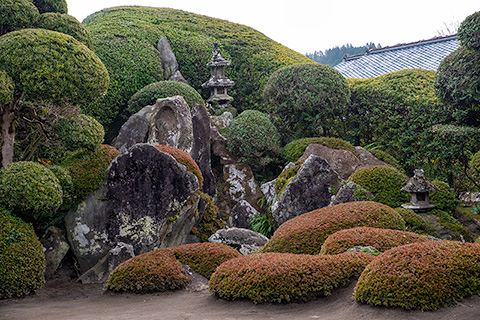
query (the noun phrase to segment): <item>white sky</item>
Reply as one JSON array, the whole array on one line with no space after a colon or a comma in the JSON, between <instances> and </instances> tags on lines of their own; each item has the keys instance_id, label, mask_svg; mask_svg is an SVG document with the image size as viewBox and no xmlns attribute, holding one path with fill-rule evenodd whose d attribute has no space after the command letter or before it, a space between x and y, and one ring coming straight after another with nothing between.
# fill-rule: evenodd
<instances>
[{"instance_id":1,"label":"white sky","mask_svg":"<svg viewBox=\"0 0 480 320\"><path fill-rule=\"evenodd\" d=\"M280 43L303 54L312 53L316 50L324 50L349 43L355 46L364 45L368 42L380 43L383 47L433 38L444 23L449 24L462 21L469 15L480 10L480 0L404 0L400 1L376 0L219 0L67 0L69 13L81 21L89 15L104 8L126 5L132 5L173 8L239 23L253 28Z\"/></svg>"}]
</instances>

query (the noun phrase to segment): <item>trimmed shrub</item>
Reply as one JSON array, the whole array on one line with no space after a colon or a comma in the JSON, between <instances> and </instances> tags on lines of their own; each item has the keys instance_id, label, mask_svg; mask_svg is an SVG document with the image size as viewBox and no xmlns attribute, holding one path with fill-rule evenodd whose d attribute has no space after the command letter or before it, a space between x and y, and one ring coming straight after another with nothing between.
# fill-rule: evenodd
<instances>
[{"instance_id":1,"label":"trimmed shrub","mask_svg":"<svg viewBox=\"0 0 480 320\"><path fill-rule=\"evenodd\" d=\"M368 150L370 153L380 160L386 163L391 165L397 169L397 170L401 171L403 170L402 167L398 161L392 156L387 152L379 149L374 149L372 150Z\"/></svg>"},{"instance_id":2,"label":"trimmed shrub","mask_svg":"<svg viewBox=\"0 0 480 320\"><path fill-rule=\"evenodd\" d=\"M416 213L412 210L399 207L394 209L398 212L405 222L407 232L408 231L423 234L427 234L432 235L435 230L425 219Z\"/></svg>"},{"instance_id":3,"label":"trimmed shrub","mask_svg":"<svg viewBox=\"0 0 480 320\"><path fill-rule=\"evenodd\" d=\"M40 13L52 12L56 12L64 14L68 14L68 8L66 0L30 0L38 9Z\"/></svg>"},{"instance_id":4,"label":"trimmed shrub","mask_svg":"<svg viewBox=\"0 0 480 320\"><path fill-rule=\"evenodd\" d=\"M32 162L14 162L0 169L0 205L18 215L28 222L36 222L54 213L62 203L63 192L59 181L53 173L45 167L38 163Z\"/></svg>"},{"instance_id":5,"label":"trimmed shrub","mask_svg":"<svg viewBox=\"0 0 480 320\"><path fill-rule=\"evenodd\" d=\"M206 202L205 210L202 219L198 225L192 229L192 233L196 236L200 238L204 242L208 242L208 238L218 230L223 228L225 223L220 219L218 217L219 212L219 208L214 204L212 197L205 193L201 192L200 191L200 195Z\"/></svg>"},{"instance_id":6,"label":"trimmed shrub","mask_svg":"<svg viewBox=\"0 0 480 320\"><path fill-rule=\"evenodd\" d=\"M240 161L255 164L265 165L272 161L272 157L275 157L280 151L280 137L276 127L272 124L268 115L256 110L248 110L243 112L233 120L225 135L227 139L227 148L232 152L238 155Z\"/></svg>"},{"instance_id":7,"label":"trimmed shrub","mask_svg":"<svg viewBox=\"0 0 480 320\"><path fill-rule=\"evenodd\" d=\"M464 19L458 30L458 38L460 42L461 46L462 46L468 49L475 50L480 50L480 11L478 11Z\"/></svg>"},{"instance_id":8,"label":"trimmed shrub","mask_svg":"<svg viewBox=\"0 0 480 320\"><path fill-rule=\"evenodd\" d=\"M326 137L313 137L309 138L304 138L292 141L285 145L282 151L282 154L288 162L296 162L304 153L308 145L314 143L323 145L330 148L350 151L354 154L357 155L354 147L348 142L344 140L338 138Z\"/></svg>"},{"instance_id":9,"label":"trimmed shrub","mask_svg":"<svg viewBox=\"0 0 480 320\"><path fill-rule=\"evenodd\" d=\"M14 88L14 84L12 80L8 75L6 72L0 70L0 104L8 104L13 101Z\"/></svg>"},{"instance_id":10,"label":"trimmed shrub","mask_svg":"<svg viewBox=\"0 0 480 320\"><path fill-rule=\"evenodd\" d=\"M189 154L183 151L171 146L163 145L155 145L155 147L161 151L169 154L179 163L185 166L188 171L192 173L197 177L199 184L199 189L201 190L203 186L203 177L200 169L197 164Z\"/></svg>"},{"instance_id":11,"label":"trimmed shrub","mask_svg":"<svg viewBox=\"0 0 480 320\"><path fill-rule=\"evenodd\" d=\"M69 205L72 202L73 184L72 178L70 172L65 168L61 166L57 165L46 165L46 169L47 168L55 175L59 182L61 186L63 194L63 199L61 207L60 205L60 210L66 210L70 209Z\"/></svg>"},{"instance_id":12,"label":"trimmed shrub","mask_svg":"<svg viewBox=\"0 0 480 320\"><path fill-rule=\"evenodd\" d=\"M480 293L480 245L448 241L418 243L394 248L385 252L369 264L360 277L354 291L354 296L357 301L376 306L396 306L409 309L434 310L446 306L453 305L470 295Z\"/></svg>"},{"instance_id":13,"label":"trimmed shrub","mask_svg":"<svg viewBox=\"0 0 480 320\"><path fill-rule=\"evenodd\" d=\"M356 227L356 228L341 230L330 235L325 241L321 249L320 254L338 254L356 246L371 246L381 252L388 250L394 247L400 246L412 243L423 242L428 241L427 238L416 233L396 230L365 227Z\"/></svg>"},{"instance_id":14,"label":"trimmed shrub","mask_svg":"<svg viewBox=\"0 0 480 320\"><path fill-rule=\"evenodd\" d=\"M191 280L185 273L179 261L177 261L172 251L168 249L157 249L134 257L120 264L109 276L106 285L107 288L114 291L141 293L158 292L181 289L185 287Z\"/></svg>"},{"instance_id":15,"label":"trimmed shrub","mask_svg":"<svg viewBox=\"0 0 480 320\"><path fill-rule=\"evenodd\" d=\"M209 284L209 290L219 297L230 300L249 299L256 303L264 303L269 302L282 303L307 300L314 297L330 295L335 288L342 286L349 282L352 277L357 277L374 257L366 253L345 253L334 256L319 256L282 253L264 253L244 256L230 260L219 266L211 278Z\"/></svg>"},{"instance_id":16,"label":"trimmed shrub","mask_svg":"<svg viewBox=\"0 0 480 320\"><path fill-rule=\"evenodd\" d=\"M39 11L30 1L26 0L2 0L0 3L0 36L9 32L26 28L31 28L34 24L39 15Z\"/></svg>"},{"instance_id":17,"label":"trimmed shrub","mask_svg":"<svg viewBox=\"0 0 480 320\"><path fill-rule=\"evenodd\" d=\"M231 259L241 256L239 252L233 248L223 244L206 242L204 243L199 243L182 245L171 248L175 256L181 263L189 266L196 272L208 279L209 279L219 265Z\"/></svg>"},{"instance_id":18,"label":"trimmed shrub","mask_svg":"<svg viewBox=\"0 0 480 320\"><path fill-rule=\"evenodd\" d=\"M405 230L405 223L398 213L393 209L381 203L366 201L358 201L321 208L301 215L289 220L283 224L277 229L272 237L262 249L263 252L283 252L311 254L318 254L324 242L328 236L340 230L347 229L359 226L367 226L381 228Z\"/></svg>"},{"instance_id":19,"label":"trimmed shrub","mask_svg":"<svg viewBox=\"0 0 480 320\"><path fill-rule=\"evenodd\" d=\"M316 63L307 63L305 64L297 64L280 68L271 75L264 89L263 96L267 106L265 110L274 115L277 120L277 126L282 135L282 140L286 142L290 141L291 137L296 138L315 136L324 132L331 135L341 134L343 129L338 126L346 115L346 106L349 101L350 90L346 80L339 72L329 66Z\"/></svg>"},{"instance_id":20,"label":"trimmed shrub","mask_svg":"<svg viewBox=\"0 0 480 320\"><path fill-rule=\"evenodd\" d=\"M5 299L13 297L19 297L36 292L45 282L44 276L45 270L45 257L42 246L35 233L31 225L24 222L19 218L13 216L6 210L0 207L0 299Z\"/></svg>"},{"instance_id":21,"label":"trimmed shrub","mask_svg":"<svg viewBox=\"0 0 480 320\"><path fill-rule=\"evenodd\" d=\"M460 203L456 196L454 189L450 187L447 183L437 180L431 181L440 191L434 191L430 193L430 198L432 203L436 203L437 205L436 209L441 210L447 212L451 215L455 213L457 205Z\"/></svg>"},{"instance_id":22,"label":"trimmed shrub","mask_svg":"<svg viewBox=\"0 0 480 320\"><path fill-rule=\"evenodd\" d=\"M374 194L374 201L382 203L392 207L397 207L409 201L410 197L410 194L400 189L405 186L407 182L407 177L395 168L388 166L367 166L369 167L364 167L357 170L349 177L348 181L352 181L368 190Z\"/></svg>"},{"instance_id":23,"label":"trimmed shrub","mask_svg":"<svg viewBox=\"0 0 480 320\"><path fill-rule=\"evenodd\" d=\"M205 104L200 94L193 88L189 85L184 83L172 81L160 81L148 85L135 93L128 102L128 111L133 114L137 112L147 105L155 105L157 99L167 98L174 96L182 96L185 100L191 109L196 104L204 105Z\"/></svg>"},{"instance_id":24,"label":"trimmed shrub","mask_svg":"<svg viewBox=\"0 0 480 320\"><path fill-rule=\"evenodd\" d=\"M69 150L74 150L83 148L90 150L96 150L103 141L104 135L105 133L102 125L96 120L94 118L84 114L79 114L81 115L67 118L60 118L57 126L56 127L57 133L64 146Z\"/></svg>"},{"instance_id":25,"label":"trimmed shrub","mask_svg":"<svg viewBox=\"0 0 480 320\"><path fill-rule=\"evenodd\" d=\"M76 39L91 49L93 48L93 44L89 34L86 28L75 18L67 14L48 12L49 13L44 13L39 16L35 24L37 28L41 28L59 32L69 35Z\"/></svg>"}]
</instances>

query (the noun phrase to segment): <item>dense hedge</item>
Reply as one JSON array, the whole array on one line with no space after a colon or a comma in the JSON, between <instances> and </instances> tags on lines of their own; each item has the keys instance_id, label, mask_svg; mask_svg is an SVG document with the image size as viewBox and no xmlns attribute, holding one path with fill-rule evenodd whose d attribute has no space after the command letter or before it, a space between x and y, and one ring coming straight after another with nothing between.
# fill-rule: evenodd
<instances>
[{"instance_id":1,"label":"dense hedge","mask_svg":"<svg viewBox=\"0 0 480 320\"><path fill-rule=\"evenodd\" d=\"M59 182L62 189L63 194L62 205L60 206L60 210L66 211L71 208L69 206L72 202L73 198L73 183L71 175L67 168L57 165L46 165L46 169L47 168L55 175Z\"/></svg>"},{"instance_id":2,"label":"dense hedge","mask_svg":"<svg viewBox=\"0 0 480 320\"><path fill-rule=\"evenodd\" d=\"M81 114L77 116L66 118L60 118L57 126L56 127L58 135L64 146L69 150L74 150L84 148L90 150L95 150L103 142L104 134L105 134L103 126L96 120L94 118L84 114Z\"/></svg>"},{"instance_id":3,"label":"dense hedge","mask_svg":"<svg viewBox=\"0 0 480 320\"><path fill-rule=\"evenodd\" d=\"M33 293L43 286L45 282L44 276L45 268L45 258L42 246L35 233L31 225L27 224L20 219L11 215L8 211L0 207L0 299L5 299L13 297L18 297Z\"/></svg>"},{"instance_id":4,"label":"dense hedge","mask_svg":"<svg viewBox=\"0 0 480 320\"><path fill-rule=\"evenodd\" d=\"M56 211L62 203L63 192L59 181L53 173L45 167L38 163L32 162L14 162L0 169L0 205L8 209L21 217L28 222L35 222L49 216Z\"/></svg>"},{"instance_id":5,"label":"dense hedge","mask_svg":"<svg viewBox=\"0 0 480 320\"><path fill-rule=\"evenodd\" d=\"M427 238L416 233L389 229L384 229L368 227L356 227L356 228L341 230L330 235L325 241L321 249L320 254L338 254L344 252L356 246L371 246L381 252L388 250L395 247L412 243L423 242L428 241Z\"/></svg>"},{"instance_id":6,"label":"dense hedge","mask_svg":"<svg viewBox=\"0 0 480 320\"><path fill-rule=\"evenodd\" d=\"M268 302L281 303L306 300L314 297L330 295L334 289L346 284L353 277L357 277L374 257L366 253L355 253L351 252L333 256L318 256L298 254L276 253L253 254L230 260L220 265L212 276L209 283L209 290L217 296L230 300L249 299L256 303L263 303Z\"/></svg>"},{"instance_id":7,"label":"dense hedge","mask_svg":"<svg viewBox=\"0 0 480 320\"><path fill-rule=\"evenodd\" d=\"M468 49L475 50L480 50L480 11L478 11L473 14L468 16L461 24L458 30L458 38L460 42L461 46L462 46Z\"/></svg>"},{"instance_id":8,"label":"dense hedge","mask_svg":"<svg viewBox=\"0 0 480 320\"><path fill-rule=\"evenodd\" d=\"M314 63L298 64L284 67L274 72L270 77L262 95L266 104L265 110L273 115L285 143L295 139L318 135L324 133L329 135L342 134L344 130L338 126L343 120L346 115L346 107L349 100L350 90L346 80L341 74L330 66Z\"/></svg>"},{"instance_id":9,"label":"dense hedge","mask_svg":"<svg viewBox=\"0 0 480 320\"><path fill-rule=\"evenodd\" d=\"M160 81L148 85L135 93L128 102L128 110L131 114L137 112L147 105L155 105L157 99L166 98L174 96L182 96L185 100L191 109L196 104L204 105L204 102L200 94L190 86L184 83L172 81Z\"/></svg>"},{"instance_id":10,"label":"dense hedge","mask_svg":"<svg viewBox=\"0 0 480 320\"><path fill-rule=\"evenodd\" d=\"M397 160L391 155L387 152L379 149L375 149L371 150L368 150L370 153L380 160L396 168L397 170L402 171L403 169L401 165L398 160Z\"/></svg>"},{"instance_id":11,"label":"dense hedge","mask_svg":"<svg viewBox=\"0 0 480 320\"><path fill-rule=\"evenodd\" d=\"M41 28L59 32L70 35L91 49L92 49L93 45L92 41L88 32L86 28L75 18L67 14L48 12L50 13L44 13L39 16L35 24L36 28Z\"/></svg>"},{"instance_id":12,"label":"dense hedge","mask_svg":"<svg viewBox=\"0 0 480 320\"><path fill-rule=\"evenodd\" d=\"M409 309L434 310L446 306L454 305L465 297L474 294L480 294L480 245L448 241L418 243L394 248L385 252L369 264L360 277L354 292L354 298L358 301L376 306L397 306Z\"/></svg>"},{"instance_id":13,"label":"dense hedge","mask_svg":"<svg viewBox=\"0 0 480 320\"><path fill-rule=\"evenodd\" d=\"M66 14L68 13L68 8L66 0L30 0L38 9L40 13L55 12Z\"/></svg>"},{"instance_id":14,"label":"dense hedge","mask_svg":"<svg viewBox=\"0 0 480 320\"><path fill-rule=\"evenodd\" d=\"M421 234L431 234L435 231L432 225L431 225L422 217L416 213L412 210L399 207L399 208L394 209L398 212L405 222L407 232L408 231L413 232Z\"/></svg>"},{"instance_id":15,"label":"dense hedge","mask_svg":"<svg viewBox=\"0 0 480 320\"><path fill-rule=\"evenodd\" d=\"M359 226L365 226L403 230L405 227L405 223L398 213L393 209L380 203L365 201L360 201L340 204L319 209L301 215L289 220L283 224L277 229L272 237L262 249L263 252L285 252L311 254L318 254L326 238L330 235L342 229L347 229Z\"/></svg>"},{"instance_id":16,"label":"dense hedge","mask_svg":"<svg viewBox=\"0 0 480 320\"><path fill-rule=\"evenodd\" d=\"M2 0L0 3L0 36L9 32L16 30L27 28L31 28L34 24L39 15L39 11L30 1L26 0Z\"/></svg>"},{"instance_id":17,"label":"dense hedge","mask_svg":"<svg viewBox=\"0 0 480 320\"><path fill-rule=\"evenodd\" d=\"M252 28L222 20L167 8L135 7L116 7L96 12L85 19L84 24L90 32L94 43L95 51L106 65L112 78L111 89L98 106L99 111L89 106L90 112L94 115L101 115L101 124L107 124L119 114L123 114L128 100L134 93L149 84L163 79L163 73L156 48L159 37L164 36L169 42L179 64L179 68L185 78L194 89L201 90L201 84L210 78L210 70L206 65L212 56L213 42L219 42L223 58L232 59L232 66L227 69L227 74L237 85L228 92L235 98L234 104L241 109L246 107L253 108L260 104L263 87L271 73L281 67L295 63L303 63L312 61L304 56L278 44ZM106 112L109 107L113 112Z\"/></svg>"},{"instance_id":18,"label":"dense hedge","mask_svg":"<svg viewBox=\"0 0 480 320\"><path fill-rule=\"evenodd\" d=\"M347 179L365 188L374 194L374 200L392 207L398 207L410 200L410 194L400 189L405 186L407 181L407 177L396 169L389 166L368 166L357 170Z\"/></svg>"},{"instance_id":19,"label":"dense hedge","mask_svg":"<svg viewBox=\"0 0 480 320\"><path fill-rule=\"evenodd\" d=\"M436 191L430 192L430 199L432 203L436 203L437 205L436 209L438 209L447 212L452 215L455 213L457 205L460 203L456 196L455 190L448 185L448 183L439 180L435 180L431 182L440 190Z\"/></svg>"},{"instance_id":20,"label":"dense hedge","mask_svg":"<svg viewBox=\"0 0 480 320\"><path fill-rule=\"evenodd\" d=\"M12 80L8 75L6 72L0 70L0 104L7 104L13 101L14 88L14 84Z\"/></svg>"},{"instance_id":21,"label":"dense hedge","mask_svg":"<svg viewBox=\"0 0 480 320\"><path fill-rule=\"evenodd\" d=\"M284 156L287 161L294 162L298 160L303 154L308 145L313 143L316 144L320 144L330 148L337 149L346 150L352 152L353 154L357 154L353 145L346 141L338 138L328 137L311 137L309 138L305 138L294 140L285 145L282 151L282 155Z\"/></svg>"}]
</instances>

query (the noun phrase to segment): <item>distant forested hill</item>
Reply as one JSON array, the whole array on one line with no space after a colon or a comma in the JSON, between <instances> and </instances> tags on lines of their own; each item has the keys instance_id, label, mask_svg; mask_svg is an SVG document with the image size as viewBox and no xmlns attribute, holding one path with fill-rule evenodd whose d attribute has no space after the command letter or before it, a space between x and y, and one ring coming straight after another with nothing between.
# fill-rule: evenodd
<instances>
[{"instance_id":1,"label":"distant forested hill","mask_svg":"<svg viewBox=\"0 0 480 320\"><path fill-rule=\"evenodd\" d=\"M350 44L347 44L340 47L337 46L333 48L329 49L324 52L320 50L313 53L307 53L306 56L311 59L319 63L327 65L334 66L341 62L345 54L352 55L364 53L370 48L376 49L382 46L379 44L375 45L375 43L368 43L364 46L355 47Z\"/></svg>"}]
</instances>

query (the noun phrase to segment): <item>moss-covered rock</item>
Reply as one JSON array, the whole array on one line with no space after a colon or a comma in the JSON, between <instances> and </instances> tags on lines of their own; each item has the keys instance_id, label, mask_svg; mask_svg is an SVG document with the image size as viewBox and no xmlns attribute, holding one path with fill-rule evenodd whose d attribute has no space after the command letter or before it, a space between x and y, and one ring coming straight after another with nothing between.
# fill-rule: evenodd
<instances>
[{"instance_id":1,"label":"moss-covered rock","mask_svg":"<svg viewBox=\"0 0 480 320\"><path fill-rule=\"evenodd\" d=\"M328 236L342 229L347 229L359 226L368 226L372 227L404 230L405 223L398 213L393 209L381 203L365 201L359 201L340 204L319 209L303 214L284 223L277 229L272 237L262 249L263 252L285 252L311 254L318 254L324 242Z\"/></svg>"},{"instance_id":2,"label":"moss-covered rock","mask_svg":"<svg viewBox=\"0 0 480 320\"><path fill-rule=\"evenodd\" d=\"M480 11L478 11L470 15L466 18L462 22L458 30L458 38L460 42L461 46L462 46L468 49L475 50L480 50Z\"/></svg>"},{"instance_id":3,"label":"moss-covered rock","mask_svg":"<svg viewBox=\"0 0 480 320\"><path fill-rule=\"evenodd\" d=\"M59 137L65 147L69 150L83 149L96 150L103 141L104 135L105 134L103 126L96 120L92 117L81 113L80 115L67 118L60 118L59 122L56 128Z\"/></svg>"},{"instance_id":4,"label":"moss-covered rock","mask_svg":"<svg viewBox=\"0 0 480 320\"><path fill-rule=\"evenodd\" d=\"M0 207L0 299L5 299L13 297L18 297L37 292L38 289L44 285L45 259L42 246L35 233L31 225L27 224L20 219L11 215L8 211Z\"/></svg>"},{"instance_id":5,"label":"moss-covered rock","mask_svg":"<svg viewBox=\"0 0 480 320\"><path fill-rule=\"evenodd\" d=\"M282 155L284 156L287 161L294 162L298 160L304 153L308 145L314 143L323 145L330 148L335 149L346 150L356 154L355 148L348 142L344 140L338 138L328 137L312 137L310 138L305 138L294 140L285 145L282 151Z\"/></svg>"},{"instance_id":6,"label":"moss-covered rock","mask_svg":"<svg viewBox=\"0 0 480 320\"><path fill-rule=\"evenodd\" d=\"M434 310L446 306L453 305L470 295L480 293L480 245L448 241L436 241L432 242L417 243L398 247L388 250L368 265L360 277L355 289L354 296L357 301L376 306L394 306L409 309Z\"/></svg>"},{"instance_id":7,"label":"moss-covered rock","mask_svg":"<svg viewBox=\"0 0 480 320\"><path fill-rule=\"evenodd\" d=\"M0 36L9 32L25 28L31 28L34 24L39 15L38 9L28 0L2 0L0 3Z\"/></svg>"},{"instance_id":8,"label":"moss-covered rock","mask_svg":"<svg viewBox=\"0 0 480 320\"><path fill-rule=\"evenodd\" d=\"M35 24L36 28L41 28L59 32L70 35L87 46L92 49L93 45L92 41L88 32L86 28L75 18L67 14L48 12L49 13L44 13L39 16Z\"/></svg>"},{"instance_id":9,"label":"moss-covered rock","mask_svg":"<svg viewBox=\"0 0 480 320\"><path fill-rule=\"evenodd\" d=\"M202 219L198 225L192 229L192 233L196 236L200 238L202 242L207 242L210 236L218 230L223 228L225 224L224 220L219 219L219 208L215 204L212 197L205 193L201 192L200 195L206 203L204 213Z\"/></svg>"}]
</instances>

